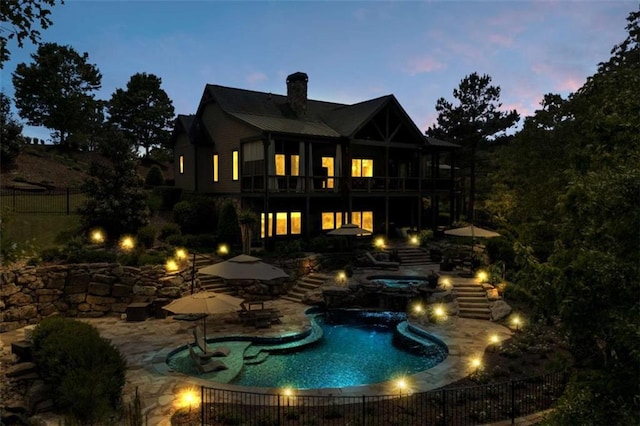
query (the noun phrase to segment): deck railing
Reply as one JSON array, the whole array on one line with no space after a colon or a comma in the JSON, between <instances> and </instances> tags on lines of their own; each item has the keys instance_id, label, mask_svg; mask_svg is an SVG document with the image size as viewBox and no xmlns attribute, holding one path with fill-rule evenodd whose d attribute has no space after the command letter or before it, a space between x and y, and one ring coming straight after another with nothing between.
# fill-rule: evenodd
<instances>
[{"instance_id":1,"label":"deck railing","mask_svg":"<svg viewBox=\"0 0 640 426\"><path fill-rule=\"evenodd\" d=\"M312 395L297 395L294 391L290 393L257 393L201 387L201 424L213 426L233 424L316 425L342 425L387 426L393 424L400 424L408 426L441 425L474 425L509 420L535 413L552 407L564 390L567 376L563 373L555 373L541 376L463 388L451 388L415 393L399 392L393 395L374 396Z\"/></svg>"}]
</instances>

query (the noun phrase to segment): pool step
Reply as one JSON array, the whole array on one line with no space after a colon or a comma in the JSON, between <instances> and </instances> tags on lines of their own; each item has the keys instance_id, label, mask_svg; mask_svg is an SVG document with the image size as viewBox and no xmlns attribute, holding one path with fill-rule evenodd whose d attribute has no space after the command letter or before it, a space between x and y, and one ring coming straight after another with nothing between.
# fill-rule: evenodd
<instances>
[{"instance_id":1,"label":"pool step","mask_svg":"<svg viewBox=\"0 0 640 426\"><path fill-rule=\"evenodd\" d=\"M307 293L316 289L324 285L328 281L333 278L329 275L318 273L311 273L311 274L304 276L298 280L293 288L288 292L290 293L280 298L287 300L302 303Z\"/></svg>"},{"instance_id":2,"label":"pool step","mask_svg":"<svg viewBox=\"0 0 640 426\"><path fill-rule=\"evenodd\" d=\"M254 356L252 356L248 358L245 352L244 363L245 364L249 365L252 364L258 364L263 362L268 358L269 354L268 352L264 351L260 351Z\"/></svg>"}]
</instances>

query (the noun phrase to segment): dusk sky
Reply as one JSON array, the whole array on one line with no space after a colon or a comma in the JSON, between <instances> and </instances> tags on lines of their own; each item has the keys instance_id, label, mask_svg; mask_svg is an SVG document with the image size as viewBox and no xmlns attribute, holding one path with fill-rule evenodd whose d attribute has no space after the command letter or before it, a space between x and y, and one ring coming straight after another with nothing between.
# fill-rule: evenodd
<instances>
[{"instance_id":1,"label":"dusk sky","mask_svg":"<svg viewBox=\"0 0 640 426\"><path fill-rule=\"evenodd\" d=\"M490 75L502 91L503 109L515 109L524 117L533 113L545 93L559 93L566 96L583 85L587 77L596 72L597 64L609 58L611 48L626 38L626 16L638 7L638 1L279 1L66 1L66 5L56 5L52 13L53 26L42 32L42 40L71 46L79 52L86 52L103 75L102 86L96 98L108 100L117 88L124 88L132 75L138 72L152 73L162 78L162 86L172 100L177 114L194 114L206 83L286 95L285 76L299 70L309 75L309 98L344 103L354 103L393 93L420 129L424 130L436 120L435 103L441 96L453 102L452 92L466 75L476 72ZM31 62L30 55L37 49L28 42L20 49L10 40L11 59L1 72L2 91L12 97L11 75L19 62ZM49 139L49 130L25 127L25 135Z\"/></svg>"}]
</instances>

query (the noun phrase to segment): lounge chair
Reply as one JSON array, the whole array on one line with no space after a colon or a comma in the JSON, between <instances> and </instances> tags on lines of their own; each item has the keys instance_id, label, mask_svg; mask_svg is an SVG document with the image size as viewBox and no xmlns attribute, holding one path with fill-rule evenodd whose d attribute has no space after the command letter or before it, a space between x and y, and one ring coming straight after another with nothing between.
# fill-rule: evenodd
<instances>
[{"instance_id":1,"label":"lounge chair","mask_svg":"<svg viewBox=\"0 0 640 426\"><path fill-rule=\"evenodd\" d=\"M213 348L208 348L206 341L203 330L197 325L193 332L195 342L202 352L199 356L204 359L214 357L224 357L228 356L230 352L229 348L225 346L221 346Z\"/></svg>"},{"instance_id":2,"label":"lounge chair","mask_svg":"<svg viewBox=\"0 0 640 426\"><path fill-rule=\"evenodd\" d=\"M193 347L189 344L188 346L190 355L197 369L201 373L208 373L210 372L224 370L228 368L225 363L219 360L215 360L210 358L202 358L199 354L194 351Z\"/></svg>"},{"instance_id":3,"label":"lounge chair","mask_svg":"<svg viewBox=\"0 0 640 426\"><path fill-rule=\"evenodd\" d=\"M372 266L382 268L398 269L400 265L400 263L399 262L391 261L382 261L377 259L369 252L365 252L365 256Z\"/></svg>"}]
</instances>

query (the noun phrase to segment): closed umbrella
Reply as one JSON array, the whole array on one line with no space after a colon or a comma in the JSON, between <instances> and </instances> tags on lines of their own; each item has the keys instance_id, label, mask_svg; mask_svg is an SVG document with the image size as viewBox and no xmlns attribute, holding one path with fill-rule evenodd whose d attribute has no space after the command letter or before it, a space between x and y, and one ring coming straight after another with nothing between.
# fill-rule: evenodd
<instances>
[{"instance_id":1,"label":"closed umbrella","mask_svg":"<svg viewBox=\"0 0 640 426\"><path fill-rule=\"evenodd\" d=\"M288 278L289 276L285 271L272 265L263 262L258 258L251 256L242 254L228 260L204 267L199 269L199 273L209 275L213 275L225 279L267 280L271 280L279 278Z\"/></svg>"},{"instance_id":2,"label":"closed umbrella","mask_svg":"<svg viewBox=\"0 0 640 426\"><path fill-rule=\"evenodd\" d=\"M221 293L217 293L209 291L203 291L177 299L166 305L162 308L176 314L202 314L207 315L236 312L240 309L244 300L236 297ZM206 340L206 318L205 316L203 331Z\"/></svg>"}]
</instances>

